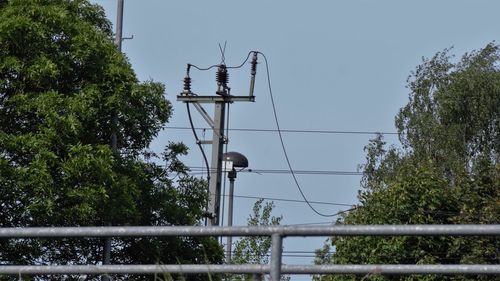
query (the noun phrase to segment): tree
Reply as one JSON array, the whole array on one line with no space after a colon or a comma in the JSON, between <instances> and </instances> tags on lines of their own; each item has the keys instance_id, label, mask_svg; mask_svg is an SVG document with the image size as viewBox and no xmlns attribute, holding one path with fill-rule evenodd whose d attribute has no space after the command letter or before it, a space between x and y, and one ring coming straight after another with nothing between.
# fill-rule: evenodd
<instances>
[{"instance_id":1,"label":"tree","mask_svg":"<svg viewBox=\"0 0 500 281\"><path fill-rule=\"evenodd\" d=\"M271 247L271 237L267 236L252 236L242 238L235 243L235 248L232 263L237 264L269 264L269 251ZM282 218L282 216L277 217L271 216L274 206L274 202L266 202L264 206L263 205L264 199L260 199L255 202L253 209L253 212L247 220L248 226L266 226L279 225ZM250 276L237 275L232 278L235 280L251 280ZM291 277L282 276L281 280L285 281L289 281Z\"/></svg>"},{"instance_id":2,"label":"tree","mask_svg":"<svg viewBox=\"0 0 500 281\"><path fill-rule=\"evenodd\" d=\"M0 213L0 227L57 226L128 225L193 225L199 222L207 199L205 182L189 176L179 157L187 153L187 148L181 144L170 143L159 156L148 149L150 143L171 116L171 104L164 97L164 85L152 81L139 82L126 57L117 50L112 41L111 23L105 18L103 9L84 0L42 0L32 1L11 0L0 2ZM222 251L215 240L210 238L114 239L113 244L112 263L174 263L181 262L200 263L206 260L217 263L222 261ZM0 264L67 264L100 263L102 251L102 240L84 239L39 240L34 239L12 240L0 240ZM118 152L109 147L112 132L117 132ZM110 120L114 111L118 116L116 124ZM135 280L149 279L145 275Z\"/></svg>"},{"instance_id":3,"label":"tree","mask_svg":"<svg viewBox=\"0 0 500 281\"><path fill-rule=\"evenodd\" d=\"M448 50L438 53L430 59L425 59L407 81L410 92L409 103L399 111L395 121L403 148L387 147L381 135L373 139L365 149L367 153L366 162L363 166L362 189L359 194L360 205L337 221L338 224L447 224L451 223L494 224L499 223L500 205L499 187L500 183L499 145L500 117L500 89L499 46L489 43L485 48L465 55L457 62L453 62ZM388 238L374 237L332 237L317 254L316 262L341 264L352 263L450 264L469 263L498 264L499 260L500 239L493 237L392 237ZM370 276L370 280L495 280L496 276ZM316 280L360 280L360 276L317 276ZM330 254L333 246L336 252Z\"/></svg>"}]
</instances>

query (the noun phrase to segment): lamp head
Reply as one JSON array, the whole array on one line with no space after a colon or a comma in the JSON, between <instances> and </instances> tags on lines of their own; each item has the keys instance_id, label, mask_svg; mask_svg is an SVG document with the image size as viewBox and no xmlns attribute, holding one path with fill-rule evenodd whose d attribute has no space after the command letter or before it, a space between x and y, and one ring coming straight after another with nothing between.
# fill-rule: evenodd
<instances>
[{"instance_id":1,"label":"lamp head","mask_svg":"<svg viewBox=\"0 0 500 281\"><path fill-rule=\"evenodd\" d=\"M247 168L248 166L248 160L243 154L236 152L228 152L223 154L223 160L227 162L232 162L232 167L237 168Z\"/></svg>"}]
</instances>

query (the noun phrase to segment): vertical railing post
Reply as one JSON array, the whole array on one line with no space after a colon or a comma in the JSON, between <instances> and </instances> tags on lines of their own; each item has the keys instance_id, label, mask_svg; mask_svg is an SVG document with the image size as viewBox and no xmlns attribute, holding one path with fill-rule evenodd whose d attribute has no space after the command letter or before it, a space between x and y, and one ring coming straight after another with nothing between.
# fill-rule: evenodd
<instances>
[{"instance_id":1,"label":"vertical railing post","mask_svg":"<svg viewBox=\"0 0 500 281\"><path fill-rule=\"evenodd\" d=\"M282 238L281 234L277 233L273 233L272 236L271 260L270 269L270 273L271 281L279 281L281 277L282 254Z\"/></svg>"}]
</instances>

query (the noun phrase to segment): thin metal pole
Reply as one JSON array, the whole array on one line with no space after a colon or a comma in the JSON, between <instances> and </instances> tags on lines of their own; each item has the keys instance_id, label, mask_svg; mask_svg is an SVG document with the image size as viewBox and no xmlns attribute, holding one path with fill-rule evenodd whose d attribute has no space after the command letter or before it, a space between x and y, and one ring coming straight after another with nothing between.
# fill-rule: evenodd
<instances>
[{"instance_id":1,"label":"thin metal pole","mask_svg":"<svg viewBox=\"0 0 500 281\"><path fill-rule=\"evenodd\" d=\"M116 25L115 44L116 45L119 52L123 51L122 50L122 40L123 18L123 14L124 0L118 0L117 11L117 21ZM112 115L112 121L111 119L112 124L111 129L112 129L111 140L111 147L114 152L118 152L117 141L117 130L116 126L118 122L118 118L116 110L113 110Z\"/></svg>"},{"instance_id":2,"label":"thin metal pole","mask_svg":"<svg viewBox=\"0 0 500 281\"><path fill-rule=\"evenodd\" d=\"M270 269L270 273L271 281L279 281L281 277L282 255L282 235L278 233L274 233L271 237L272 239L271 258Z\"/></svg>"},{"instance_id":3,"label":"thin metal pole","mask_svg":"<svg viewBox=\"0 0 500 281\"><path fill-rule=\"evenodd\" d=\"M124 0L118 0L117 13L116 33L115 36L115 43L119 51L121 52L122 48L122 43L123 31L122 33L123 27L123 14Z\"/></svg>"},{"instance_id":4,"label":"thin metal pole","mask_svg":"<svg viewBox=\"0 0 500 281\"><path fill-rule=\"evenodd\" d=\"M234 185L236 174L236 172L233 167L233 171L230 172L229 178L230 184L229 192L228 213L228 227L232 227L233 221L233 203ZM227 238L227 242L226 249L227 253L226 258L227 264L231 264L232 252L232 236L228 236ZM233 178L232 174L234 171L234 176Z\"/></svg>"},{"instance_id":5,"label":"thin metal pole","mask_svg":"<svg viewBox=\"0 0 500 281\"><path fill-rule=\"evenodd\" d=\"M53 266L17 265L0 265L0 274L9 275L36 275L69 274L156 274L168 273L175 274L217 274L221 273L238 274L266 274L272 272L272 268L268 265L252 264L233 265L217 264L171 264L167 265L151 264L145 264L143 265L57 265ZM396 275L429 274L449 275L454 274L460 275L467 274L475 274L500 275L500 265L496 264L419 264L415 265L403 264L365 264L361 265L353 264L333 264L331 265L281 265L281 272L284 274L298 274L302 275L317 274L365 274Z\"/></svg>"},{"instance_id":6,"label":"thin metal pole","mask_svg":"<svg viewBox=\"0 0 500 281\"><path fill-rule=\"evenodd\" d=\"M500 265L496 264L334 264L329 265L282 265L282 272L285 274L353 274L364 275L368 274L379 275L400 275L423 274L432 274L447 275L454 274L458 275L467 274L477 274L500 275Z\"/></svg>"},{"instance_id":7,"label":"thin metal pole","mask_svg":"<svg viewBox=\"0 0 500 281\"><path fill-rule=\"evenodd\" d=\"M127 237L202 236L270 236L274 233L279 233L285 237L290 236L410 236L436 236L440 235L457 236L500 236L500 224L486 225L480 224L476 225L470 224L468 225L344 225L322 226L244 226L222 227L182 226L126 226L96 227L26 227L0 228L0 238L44 238L75 237Z\"/></svg>"},{"instance_id":8,"label":"thin metal pole","mask_svg":"<svg viewBox=\"0 0 500 281\"><path fill-rule=\"evenodd\" d=\"M121 52L122 46L122 40L123 18L123 14L124 0L118 0L116 28L115 43L119 52ZM115 108L113 110L111 123L112 121L111 148L116 154L118 152L117 135L117 131L118 115ZM110 264L111 256L111 237L106 237L104 242L103 253L103 264L106 265ZM104 275L101 280L107 281L110 280L108 276ZM107 223L110 227L112 224L110 220Z\"/></svg>"}]
</instances>

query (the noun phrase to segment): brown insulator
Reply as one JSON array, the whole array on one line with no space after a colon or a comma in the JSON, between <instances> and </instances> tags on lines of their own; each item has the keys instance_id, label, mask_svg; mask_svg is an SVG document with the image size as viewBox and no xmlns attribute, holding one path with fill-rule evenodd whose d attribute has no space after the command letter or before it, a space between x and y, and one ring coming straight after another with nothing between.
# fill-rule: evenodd
<instances>
[{"instance_id":1,"label":"brown insulator","mask_svg":"<svg viewBox=\"0 0 500 281\"><path fill-rule=\"evenodd\" d=\"M187 75L184 79L184 92L186 93L190 93L191 91L191 78L188 76Z\"/></svg>"},{"instance_id":2,"label":"brown insulator","mask_svg":"<svg viewBox=\"0 0 500 281\"><path fill-rule=\"evenodd\" d=\"M216 76L216 80L219 86L220 85L224 85L224 86L228 84L229 76L227 69L225 65L220 65L217 72Z\"/></svg>"}]
</instances>

